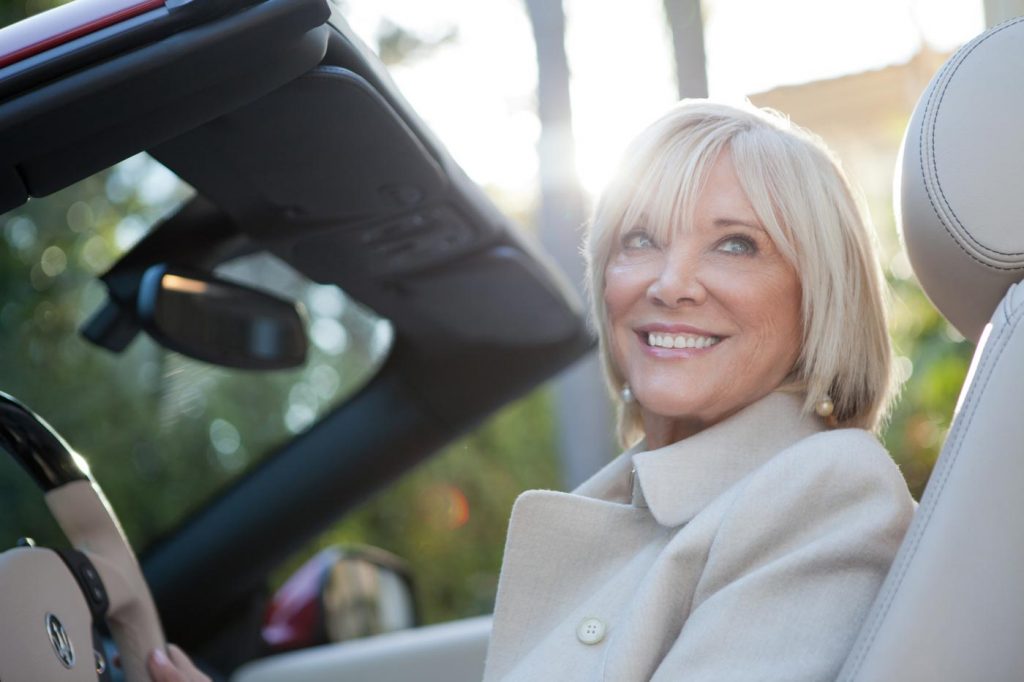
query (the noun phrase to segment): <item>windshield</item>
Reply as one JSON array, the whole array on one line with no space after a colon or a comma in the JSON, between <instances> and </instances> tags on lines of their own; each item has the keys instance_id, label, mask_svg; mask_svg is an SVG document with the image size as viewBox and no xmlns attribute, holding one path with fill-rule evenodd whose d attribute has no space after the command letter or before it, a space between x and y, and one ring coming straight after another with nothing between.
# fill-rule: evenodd
<instances>
[{"instance_id":1,"label":"windshield","mask_svg":"<svg viewBox=\"0 0 1024 682\"><path fill-rule=\"evenodd\" d=\"M222 277L251 284L303 303L309 313L310 352L305 366L292 370L261 372L220 368L165 350L142 333L117 356L90 344L76 330L106 298L105 288L97 278L156 223L195 192L147 155L139 155L43 200L36 200L3 217L0 244L0 273L4 294L0 312L0 389L18 398L52 424L87 461L115 508L133 510L121 519L134 548L142 549L287 440L359 390L384 363L392 341L391 325L332 286L317 285L269 254L256 254L225 263L215 271ZM0 519L0 543L6 547L25 534L46 545L65 544L43 503L41 493L9 457L0 457L0 494L8 510Z\"/></svg>"}]
</instances>

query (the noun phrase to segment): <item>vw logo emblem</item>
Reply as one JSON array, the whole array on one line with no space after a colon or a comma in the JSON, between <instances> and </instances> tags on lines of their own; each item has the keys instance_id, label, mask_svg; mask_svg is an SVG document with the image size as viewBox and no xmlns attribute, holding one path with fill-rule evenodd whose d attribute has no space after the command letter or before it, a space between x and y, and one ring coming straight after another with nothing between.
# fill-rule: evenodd
<instances>
[{"instance_id":1,"label":"vw logo emblem","mask_svg":"<svg viewBox=\"0 0 1024 682\"><path fill-rule=\"evenodd\" d=\"M75 662L75 656L72 644L64 627L59 619L51 613L47 613L45 620L46 629L55 653L57 657L65 667L69 669L73 667Z\"/></svg>"}]
</instances>

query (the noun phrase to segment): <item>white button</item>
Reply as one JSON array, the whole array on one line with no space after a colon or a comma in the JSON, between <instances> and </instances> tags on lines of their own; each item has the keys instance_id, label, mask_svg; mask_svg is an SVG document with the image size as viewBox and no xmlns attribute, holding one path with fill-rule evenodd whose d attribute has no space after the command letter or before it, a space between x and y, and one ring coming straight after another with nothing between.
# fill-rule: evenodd
<instances>
[{"instance_id":1,"label":"white button","mask_svg":"<svg viewBox=\"0 0 1024 682\"><path fill-rule=\"evenodd\" d=\"M590 645L597 644L603 640L606 630L605 624L597 618L585 618L579 625L577 629L577 637L582 643Z\"/></svg>"}]
</instances>

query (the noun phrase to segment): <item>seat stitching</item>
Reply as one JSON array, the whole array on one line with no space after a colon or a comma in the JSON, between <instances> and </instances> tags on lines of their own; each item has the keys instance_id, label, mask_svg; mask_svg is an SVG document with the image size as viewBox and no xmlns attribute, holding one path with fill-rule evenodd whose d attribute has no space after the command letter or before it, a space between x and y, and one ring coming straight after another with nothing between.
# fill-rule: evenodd
<instances>
[{"instance_id":1,"label":"seat stitching","mask_svg":"<svg viewBox=\"0 0 1024 682\"><path fill-rule=\"evenodd\" d=\"M947 76L945 68L939 79L941 87L937 84L936 91L942 89L934 108L934 119L929 127L929 148L931 157L932 173L930 177L933 179L944 206L959 228L958 232L983 251L1003 256L1024 256L1024 252L1004 252L987 246L978 241L963 224L945 194L939 174L935 149L935 132L942 103L947 90L960 67L973 52L985 41L1006 29L1024 20L1020 17L1008 21L993 30L964 51L955 61ZM1001 266L985 263L966 250L957 240L959 246L975 260L989 267L1001 270L1024 270L1024 266ZM946 228L946 221L939 215L940 220ZM925 126L922 125L921 138L923 138ZM921 139L919 143L921 149L925 148ZM933 209L938 217L939 213L933 204ZM956 241L956 235L947 230ZM932 201L931 192L928 201ZM932 96L929 100L930 108Z\"/></svg>"},{"instance_id":2,"label":"seat stitching","mask_svg":"<svg viewBox=\"0 0 1024 682\"><path fill-rule=\"evenodd\" d=\"M931 177L926 168L924 154L926 147L924 142L925 130L928 126L928 120L932 111L932 103L939 89L938 83L942 82L946 72L952 68L953 61L949 61L940 72L936 81L936 86L930 90L922 117L923 118L919 132L919 169L924 185L925 193L934 214L943 228L952 239L954 244L970 258L983 266L1001 270L1016 270L1022 268L994 266L982 260L965 248L961 241L948 224L943 214L935 203L930 184Z\"/></svg>"},{"instance_id":3,"label":"seat stitching","mask_svg":"<svg viewBox=\"0 0 1024 682\"><path fill-rule=\"evenodd\" d=\"M863 641L851 656L853 667L845 679L850 679L860 668L868 650L873 643L894 601L893 597L900 587L928 524L950 474L957 462L961 452L960 445L974 417L981 399L976 397L984 391L1003 352L1024 314L1024 306L1019 306L1010 321L992 341L994 345L990 358L983 370L983 383L979 389L974 383L964 404L970 406L970 414L965 414L958 423L954 440L949 449L949 455L945 460L939 455L943 466L939 474L939 480L929 486L916 515L922 518L921 522L913 524L915 528L913 535L906 538L907 552L897 568L898 572L881 598L884 605L878 616L873 619Z\"/></svg>"}]
</instances>

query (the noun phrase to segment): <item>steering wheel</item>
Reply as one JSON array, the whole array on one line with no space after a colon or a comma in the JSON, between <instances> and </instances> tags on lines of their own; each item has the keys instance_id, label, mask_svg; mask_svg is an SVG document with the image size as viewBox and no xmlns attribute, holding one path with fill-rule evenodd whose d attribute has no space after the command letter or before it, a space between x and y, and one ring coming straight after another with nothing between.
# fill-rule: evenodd
<instances>
[{"instance_id":1,"label":"steering wheel","mask_svg":"<svg viewBox=\"0 0 1024 682\"><path fill-rule=\"evenodd\" d=\"M111 679L108 665L94 625L105 618L119 648L126 681L135 682L147 681L146 656L154 649L166 644L154 602L135 556L110 505L89 472L87 465L48 424L11 396L0 392L0 447L7 450L43 489L47 506L75 549L66 552L24 545L0 553L0 613L4 623L4 635L0 639L0 678L3 682L60 681L78 682Z\"/></svg>"}]
</instances>

